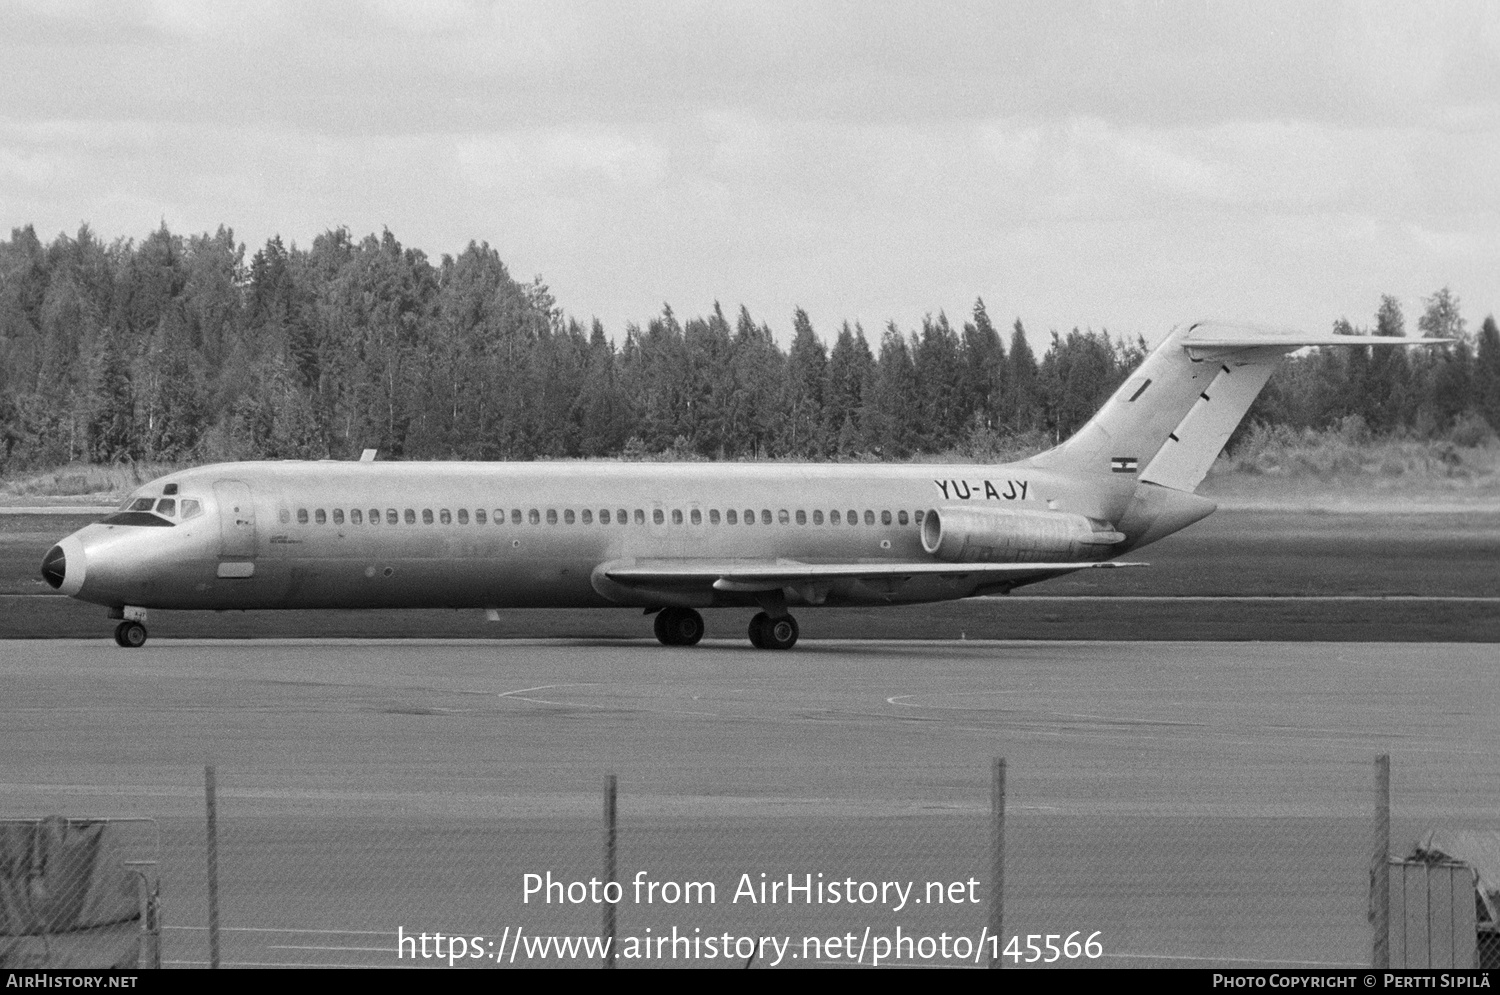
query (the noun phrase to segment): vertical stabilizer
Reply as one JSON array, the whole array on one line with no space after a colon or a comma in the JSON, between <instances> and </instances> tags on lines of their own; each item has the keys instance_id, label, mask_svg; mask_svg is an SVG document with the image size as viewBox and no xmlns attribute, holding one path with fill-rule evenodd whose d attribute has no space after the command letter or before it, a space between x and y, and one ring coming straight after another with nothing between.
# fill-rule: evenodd
<instances>
[{"instance_id":1,"label":"vertical stabilizer","mask_svg":"<svg viewBox=\"0 0 1500 995\"><path fill-rule=\"evenodd\" d=\"M1066 472L1136 474L1141 482L1192 492L1200 483L1282 358L1298 348L1323 345L1362 346L1431 345L1448 340L1314 334L1252 325L1201 322L1170 333L1084 427L1062 444L1027 461L1035 466Z\"/></svg>"}]
</instances>

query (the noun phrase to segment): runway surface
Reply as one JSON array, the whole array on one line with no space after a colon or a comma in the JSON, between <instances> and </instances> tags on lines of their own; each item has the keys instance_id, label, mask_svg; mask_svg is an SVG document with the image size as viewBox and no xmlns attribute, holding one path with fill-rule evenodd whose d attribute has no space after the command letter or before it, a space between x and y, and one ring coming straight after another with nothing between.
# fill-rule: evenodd
<instances>
[{"instance_id":1,"label":"runway surface","mask_svg":"<svg viewBox=\"0 0 1500 995\"><path fill-rule=\"evenodd\" d=\"M1375 754L1392 754L1397 852L1430 826L1495 826L1500 820L1500 680L1494 647L1480 644L805 641L794 654L762 654L734 640L669 651L646 640L175 641L128 653L103 640L0 641L0 816L149 816L157 821L167 913L165 959L178 965L207 961L202 765L218 768L225 963L433 965L433 958L396 957L397 931L478 937L476 967L520 949L516 964L572 960L532 955L514 936L597 935L600 906L523 902L525 873L585 881L601 872L601 787L607 772L619 776L621 938L669 935L713 936L788 937L794 943L781 962L852 963L842 936L867 965L881 936L979 938L988 921L990 758L1008 759L1005 934L1099 934L1102 956L1070 961L1111 965L1355 964L1368 961L1366 895ZM759 876L857 882L959 885L960 900L907 905L731 902L742 875ZM634 902L629 886L638 873L649 883L713 882L715 903ZM956 963L914 947L889 962ZM686 955L621 963L727 965Z\"/></svg>"}]
</instances>

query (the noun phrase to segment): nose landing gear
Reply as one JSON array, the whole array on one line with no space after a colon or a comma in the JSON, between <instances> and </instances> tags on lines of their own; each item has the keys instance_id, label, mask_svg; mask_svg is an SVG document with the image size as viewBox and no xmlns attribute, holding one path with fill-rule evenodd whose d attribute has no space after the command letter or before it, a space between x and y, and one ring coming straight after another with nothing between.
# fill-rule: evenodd
<instances>
[{"instance_id":1,"label":"nose landing gear","mask_svg":"<svg viewBox=\"0 0 1500 995\"><path fill-rule=\"evenodd\" d=\"M120 622L115 629L114 638L119 646L127 648L137 648L143 645L147 639L147 631L144 625L137 621L128 620Z\"/></svg>"}]
</instances>

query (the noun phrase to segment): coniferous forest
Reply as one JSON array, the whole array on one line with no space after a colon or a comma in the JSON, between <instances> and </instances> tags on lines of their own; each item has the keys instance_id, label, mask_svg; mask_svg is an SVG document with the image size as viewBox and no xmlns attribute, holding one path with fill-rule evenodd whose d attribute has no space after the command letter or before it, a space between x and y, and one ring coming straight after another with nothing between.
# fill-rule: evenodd
<instances>
[{"instance_id":1,"label":"coniferous forest","mask_svg":"<svg viewBox=\"0 0 1500 995\"><path fill-rule=\"evenodd\" d=\"M249 257L228 228L184 238L163 226L143 239L102 240L86 226L44 244L29 225L0 243L0 474L70 463L349 457L376 447L384 458L505 460L666 454L678 458L897 459L956 450L981 459L1006 447L1046 445L1078 428L1145 355L1145 343L1113 340L1105 330L1054 332L1043 355L1034 354L1020 319L998 322L981 299L956 323L940 312L917 328L815 327L798 308L783 349L768 320L740 308L686 317L665 304L659 314L615 332L571 318L541 280L517 282L488 243L434 261L387 233L356 240L346 228L324 232L305 250L273 238ZM1295 357L1275 376L1246 421L1296 430L1358 425L1374 434L1485 440L1500 428L1500 336L1492 315L1471 332L1456 297L1444 287L1425 299L1412 331L1395 297L1383 297L1368 328L1340 318L1333 327L1344 334L1448 336L1457 344L1426 350L1323 350Z\"/></svg>"}]
</instances>

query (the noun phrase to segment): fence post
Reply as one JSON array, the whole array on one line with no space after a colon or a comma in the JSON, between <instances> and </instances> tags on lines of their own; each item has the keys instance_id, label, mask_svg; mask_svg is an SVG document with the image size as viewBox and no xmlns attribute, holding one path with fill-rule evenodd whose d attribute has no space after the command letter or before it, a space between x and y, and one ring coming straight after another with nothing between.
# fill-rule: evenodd
<instances>
[{"instance_id":1,"label":"fence post","mask_svg":"<svg viewBox=\"0 0 1500 995\"><path fill-rule=\"evenodd\" d=\"M604 809L605 836L604 841L604 877L607 900L603 903L603 932L606 944L603 965L604 969L614 969L615 963L616 905L607 899L609 884L616 881L617 875L616 849L617 843L617 784L616 775L608 774L605 780Z\"/></svg>"},{"instance_id":2,"label":"fence post","mask_svg":"<svg viewBox=\"0 0 1500 995\"><path fill-rule=\"evenodd\" d=\"M217 865L216 779L214 765L205 765L205 786L207 817L207 878L209 910L208 926L210 950L210 968L217 969L220 965L220 946Z\"/></svg>"},{"instance_id":3,"label":"fence post","mask_svg":"<svg viewBox=\"0 0 1500 995\"><path fill-rule=\"evenodd\" d=\"M1376 759L1376 797L1374 835L1370 866L1372 942L1372 967L1379 969L1390 967L1389 941L1390 887L1389 852L1390 848L1390 754L1379 754Z\"/></svg>"},{"instance_id":4,"label":"fence post","mask_svg":"<svg viewBox=\"0 0 1500 995\"><path fill-rule=\"evenodd\" d=\"M1003 757L993 761L991 801L992 805L991 894L989 912L989 929L992 939L994 953L990 959L989 966L996 969L1003 967L1003 918L1005 827L1006 761Z\"/></svg>"}]
</instances>

